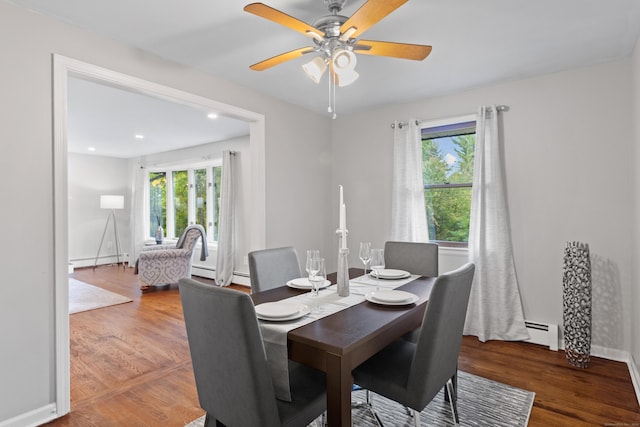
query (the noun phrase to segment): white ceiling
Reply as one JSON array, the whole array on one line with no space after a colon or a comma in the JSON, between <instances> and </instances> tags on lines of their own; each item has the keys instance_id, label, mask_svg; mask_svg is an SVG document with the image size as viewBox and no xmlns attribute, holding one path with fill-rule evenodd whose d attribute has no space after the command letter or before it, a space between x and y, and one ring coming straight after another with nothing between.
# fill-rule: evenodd
<instances>
[{"instance_id":1,"label":"white ceiling","mask_svg":"<svg viewBox=\"0 0 640 427\"><path fill-rule=\"evenodd\" d=\"M357 69L361 76L353 85L337 90L337 111L339 115L376 108L389 103L400 103L454 92L502 81L518 79L620 59L630 55L640 34L640 0L414 0L406 3L366 32L364 36L368 39L433 45L433 53L421 62L359 54ZM243 6L251 1L167 0L158 3L145 0L115 0L96 2L81 0L5 0L14 4L46 14L158 55L193 67L311 110L326 114L328 102L328 84L326 76L319 86L311 82L300 69L306 58L299 58L261 72L249 70L249 65L283 52L310 45L310 39L292 30L243 11ZM322 0L265 0L266 4L309 23L328 13ZM349 0L342 14L349 16L363 4L364 0Z\"/></svg>"},{"instance_id":2,"label":"white ceiling","mask_svg":"<svg viewBox=\"0 0 640 427\"><path fill-rule=\"evenodd\" d=\"M249 123L219 115L215 120L207 117L210 112L197 107L182 104L78 78L69 77L68 84L68 151L76 153L125 158L135 157L208 143L222 141L249 134ZM138 139L135 135L142 135L144 139Z\"/></svg>"}]
</instances>

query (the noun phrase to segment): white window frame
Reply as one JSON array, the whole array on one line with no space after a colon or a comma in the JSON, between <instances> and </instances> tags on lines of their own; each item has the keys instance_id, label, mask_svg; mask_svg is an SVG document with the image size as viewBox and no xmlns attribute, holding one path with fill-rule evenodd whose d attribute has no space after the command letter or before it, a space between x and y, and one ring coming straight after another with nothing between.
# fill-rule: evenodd
<instances>
[{"instance_id":1,"label":"white window frame","mask_svg":"<svg viewBox=\"0 0 640 427\"><path fill-rule=\"evenodd\" d=\"M214 225L213 210L214 202L217 206L218 201L214 199L214 181L213 168L222 166L222 157L205 162L200 162L173 164L169 166L156 165L147 169L145 181L145 212L151 212L150 199L149 174L154 173L164 172L166 177L166 224L165 235L167 240L174 241L181 237L175 235L174 192L174 187L173 172L180 171L187 171L188 185L187 199L188 211L188 225L195 224L196 216L195 170L206 169L206 178L207 182L206 189L207 205L205 230L206 230L208 243L217 243L213 238L215 234ZM145 230L151 230L149 214L145 214L144 223ZM146 238L155 238L150 235Z\"/></svg>"},{"instance_id":2,"label":"white window frame","mask_svg":"<svg viewBox=\"0 0 640 427\"><path fill-rule=\"evenodd\" d=\"M468 115L464 115L431 120L427 120L420 122L419 127L421 136L423 129L450 125L468 122L477 122L477 114L470 114ZM465 242L443 241L437 241L435 240L440 246L452 249L458 248L462 249L466 249L468 244Z\"/></svg>"}]
</instances>

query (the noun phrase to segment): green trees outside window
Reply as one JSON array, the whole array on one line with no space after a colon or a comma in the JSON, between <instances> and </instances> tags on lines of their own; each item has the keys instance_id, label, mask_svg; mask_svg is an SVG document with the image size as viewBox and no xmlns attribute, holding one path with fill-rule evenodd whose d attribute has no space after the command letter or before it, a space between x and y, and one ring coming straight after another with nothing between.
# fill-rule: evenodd
<instances>
[{"instance_id":1,"label":"green trees outside window","mask_svg":"<svg viewBox=\"0 0 640 427\"><path fill-rule=\"evenodd\" d=\"M175 237L180 237L187 226L189 222L188 213L188 194L189 190L188 175L186 169L181 171L173 171L172 175L173 179L173 195L174 217L174 230Z\"/></svg>"},{"instance_id":2,"label":"green trees outside window","mask_svg":"<svg viewBox=\"0 0 640 427\"><path fill-rule=\"evenodd\" d=\"M167 185L166 172L151 172L149 175L149 197L150 203L149 234L150 237L154 237L158 226L162 226L165 231L166 229L166 203Z\"/></svg>"},{"instance_id":3,"label":"green trees outside window","mask_svg":"<svg viewBox=\"0 0 640 427\"><path fill-rule=\"evenodd\" d=\"M152 171L148 173L149 192L149 238L154 237L158 224L162 225L168 239L178 239L189 224L198 224L204 226L209 241L217 241L220 192L221 166L209 166L204 168L181 168L177 170Z\"/></svg>"},{"instance_id":4,"label":"green trees outside window","mask_svg":"<svg viewBox=\"0 0 640 427\"><path fill-rule=\"evenodd\" d=\"M206 169L198 169L194 171L195 181L195 223L207 228L207 173Z\"/></svg>"},{"instance_id":5,"label":"green trees outside window","mask_svg":"<svg viewBox=\"0 0 640 427\"><path fill-rule=\"evenodd\" d=\"M471 203L471 190L472 186L475 142L475 122L471 128L457 129L450 131L441 131L423 132L422 149L424 192L427 222L431 239L440 242L448 242L453 246L465 246L468 241Z\"/></svg>"}]
</instances>

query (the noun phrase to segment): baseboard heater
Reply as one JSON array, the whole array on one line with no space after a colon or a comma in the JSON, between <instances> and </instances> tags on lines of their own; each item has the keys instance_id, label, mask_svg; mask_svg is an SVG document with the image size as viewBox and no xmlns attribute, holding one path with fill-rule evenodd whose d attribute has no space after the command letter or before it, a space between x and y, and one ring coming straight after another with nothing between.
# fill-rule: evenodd
<instances>
[{"instance_id":1,"label":"baseboard heater","mask_svg":"<svg viewBox=\"0 0 640 427\"><path fill-rule=\"evenodd\" d=\"M529 340L524 341L547 346L554 351L558 351L558 324L549 324L529 321L525 321L525 325L530 336Z\"/></svg>"},{"instance_id":2,"label":"baseboard heater","mask_svg":"<svg viewBox=\"0 0 640 427\"><path fill-rule=\"evenodd\" d=\"M215 272L215 268L213 268L201 265L192 265L192 275L211 279L215 279L216 277ZM249 274L245 273L234 271L233 276L233 283L243 285L249 286Z\"/></svg>"}]
</instances>

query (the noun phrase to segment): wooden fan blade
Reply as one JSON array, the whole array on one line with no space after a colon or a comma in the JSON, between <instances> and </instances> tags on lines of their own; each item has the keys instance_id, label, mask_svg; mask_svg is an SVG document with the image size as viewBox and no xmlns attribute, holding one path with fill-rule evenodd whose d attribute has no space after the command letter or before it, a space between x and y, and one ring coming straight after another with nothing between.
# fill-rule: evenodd
<instances>
[{"instance_id":1,"label":"wooden fan blade","mask_svg":"<svg viewBox=\"0 0 640 427\"><path fill-rule=\"evenodd\" d=\"M244 7L245 11L266 19L282 25L308 36L307 32L311 31L316 33L323 37L325 36L325 33L312 26L289 15L262 3L253 3Z\"/></svg>"},{"instance_id":2,"label":"wooden fan blade","mask_svg":"<svg viewBox=\"0 0 640 427\"><path fill-rule=\"evenodd\" d=\"M421 60L425 59L432 52L432 47L427 45L423 45L400 43L378 41L366 40L358 40L354 47L354 51L359 54L393 57L402 59Z\"/></svg>"},{"instance_id":3,"label":"wooden fan blade","mask_svg":"<svg viewBox=\"0 0 640 427\"><path fill-rule=\"evenodd\" d=\"M251 69L257 71L262 71L269 68L282 63L299 57L307 53L313 52L315 48L309 47L305 47L294 50L275 56L263 61L257 63L250 66Z\"/></svg>"},{"instance_id":4,"label":"wooden fan blade","mask_svg":"<svg viewBox=\"0 0 640 427\"><path fill-rule=\"evenodd\" d=\"M351 36L352 38L356 38L369 28L409 0L369 0L359 8L340 28L340 32L343 33L351 27L355 27L356 31Z\"/></svg>"}]
</instances>

